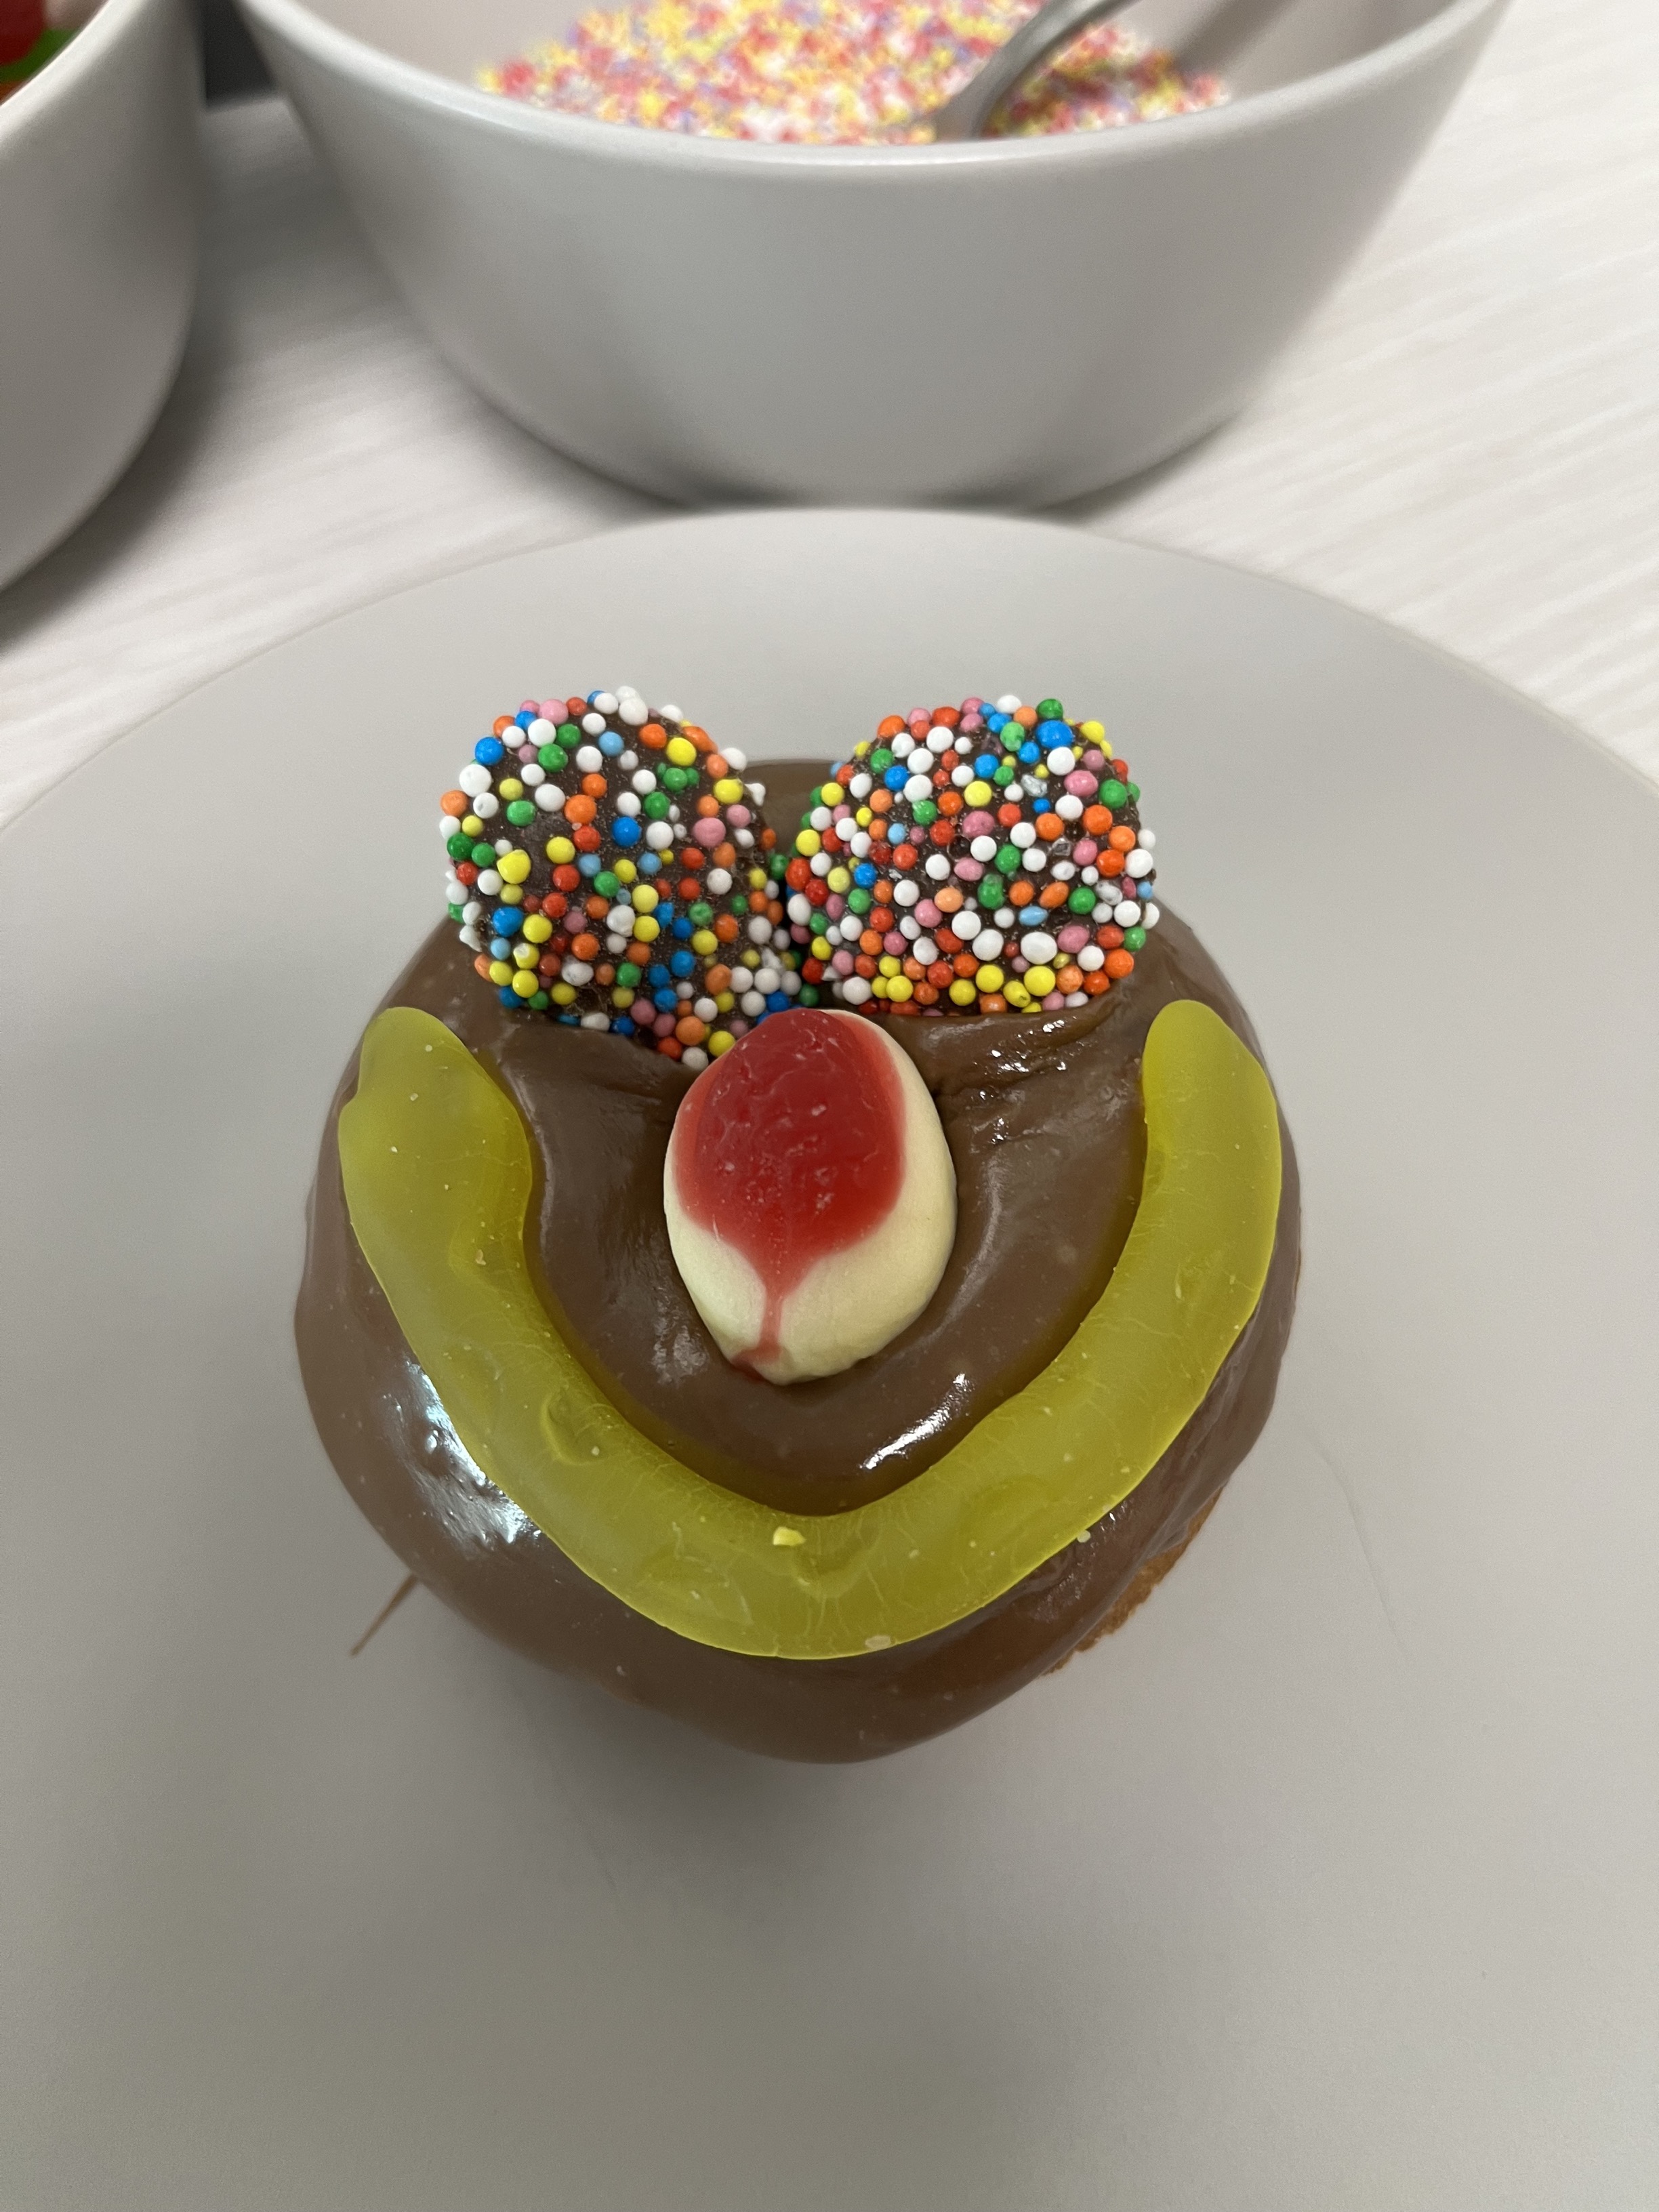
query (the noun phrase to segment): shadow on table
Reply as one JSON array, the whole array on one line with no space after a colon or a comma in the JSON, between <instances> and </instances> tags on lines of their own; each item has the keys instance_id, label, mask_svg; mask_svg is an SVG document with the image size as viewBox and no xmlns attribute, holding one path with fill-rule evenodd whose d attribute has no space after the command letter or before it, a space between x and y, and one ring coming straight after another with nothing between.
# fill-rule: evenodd
<instances>
[{"instance_id":1,"label":"shadow on table","mask_svg":"<svg viewBox=\"0 0 1659 2212\"><path fill-rule=\"evenodd\" d=\"M178 377L144 445L100 504L49 553L0 592L0 648L16 641L44 618L58 616L96 587L146 534L161 523L186 483L199 451L210 441L224 389L225 350L198 311L186 343Z\"/></svg>"},{"instance_id":2,"label":"shadow on table","mask_svg":"<svg viewBox=\"0 0 1659 2212\"><path fill-rule=\"evenodd\" d=\"M260 94L271 89L271 80L247 30L229 0L204 0L201 18L204 96L210 106Z\"/></svg>"}]
</instances>

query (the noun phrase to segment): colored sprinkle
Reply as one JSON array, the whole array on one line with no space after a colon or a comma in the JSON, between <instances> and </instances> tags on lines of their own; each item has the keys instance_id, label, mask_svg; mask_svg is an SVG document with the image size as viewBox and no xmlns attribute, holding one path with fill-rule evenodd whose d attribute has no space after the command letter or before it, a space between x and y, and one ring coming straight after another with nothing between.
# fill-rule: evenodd
<instances>
[{"instance_id":1,"label":"colored sprinkle","mask_svg":"<svg viewBox=\"0 0 1659 2212\"><path fill-rule=\"evenodd\" d=\"M61 52L93 10L85 0L0 0L0 101L3 101L40 70Z\"/></svg>"},{"instance_id":2,"label":"colored sprinkle","mask_svg":"<svg viewBox=\"0 0 1659 2212\"><path fill-rule=\"evenodd\" d=\"M1070 721L1058 698L1028 706L1012 695L887 717L817 790L787 856L780 856L789 937L800 953L804 985L871 1014L988 1014L1081 1006L1128 976L1161 913L1153 899L1155 834L1140 822L1138 787L1098 720Z\"/></svg>"},{"instance_id":3,"label":"colored sprinkle","mask_svg":"<svg viewBox=\"0 0 1659 2212\"><path fill-rule=\"evenodd\" d=\"M926 116L958 90L1034 11L1034 0L637 0L631 7L593 10L578 21L568 45L550 42L478 75L483 88L538 106L610 122L702 136L788 143L929 143ZM1227 90L1213 75L1184 76L1169 55L1151 48L1118 24L1093 27L1019 91L993 123L988 136L1018 136L1097 130L1196 112L1223 103Z\"/></svg>"},{"instance_id":4,"label":"colored sprinkle","mask_svg":"<svg viewBox=\"0 0 1659 2212\"><path fill-rule=\"evenodd\" d=\"M711 737L672 707L652 708L629 686L532 702L493 723L441 799L438 827L448 863L445 897L477 975L507 1008L630 1038L698 1072L757 1023L795 1004L817 1004L785 918L775 833L763 823L764 787L744 781L745 757L717 749Z\"/></svg>"}]
</instances>

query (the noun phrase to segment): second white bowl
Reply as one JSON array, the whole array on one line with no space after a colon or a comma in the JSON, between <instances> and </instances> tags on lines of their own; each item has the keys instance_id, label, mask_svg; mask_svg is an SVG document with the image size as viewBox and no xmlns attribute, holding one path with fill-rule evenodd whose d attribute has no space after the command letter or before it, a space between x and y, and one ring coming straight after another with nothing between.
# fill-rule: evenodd
<instances>
[{"instance_id":1,"label":"second white bowl","mask_svg":"<svg viewBox=\"0 0 1659 2212\"><path fill-rule=\"evenodd\" d=\"M173 381L189 323L197 271L199 76L185 0L107 0L59 56L0 107L0 586L48 550L105 493L141 445Z\"/></svg>"}]
</instances>

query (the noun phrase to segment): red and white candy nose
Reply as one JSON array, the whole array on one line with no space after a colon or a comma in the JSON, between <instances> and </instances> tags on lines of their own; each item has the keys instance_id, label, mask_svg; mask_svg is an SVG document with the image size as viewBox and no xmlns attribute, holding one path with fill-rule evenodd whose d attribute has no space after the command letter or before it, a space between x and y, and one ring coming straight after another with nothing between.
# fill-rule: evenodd
<instances>
[{"instance_id":1,"label":"red and white candy nose","mask_svg":"<svg viewBox=\"0 0 1659 2212\"><path fill-rule=\"evenodd\" d=\"M843 1012L801 1008L766 1020L697 1080L679 1109L665 1160L665 1204L673 1255L693 1301L726 1358L776 1384L839 1372L884 1346L922 1311L943 1273L956 1234L956 1184L949 1149L931 1097L910 1059L878 1025Z\"/></svg>"}]
</instances>

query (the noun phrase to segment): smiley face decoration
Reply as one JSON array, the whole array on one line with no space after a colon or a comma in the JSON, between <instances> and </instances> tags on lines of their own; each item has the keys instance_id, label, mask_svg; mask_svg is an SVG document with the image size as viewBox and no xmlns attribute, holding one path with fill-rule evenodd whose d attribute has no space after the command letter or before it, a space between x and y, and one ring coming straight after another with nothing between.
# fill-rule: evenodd
<instances>
[{"instance_id":1,"label":"smiley face decoration","mask_svg":"<svg viewBox=\"0 0 1659 2212\"><path fill-rule=\"evenodd\" d=\"M352 1492L434 1589L515 1649L738 1744L794 1759L866 1759L954 1726L1086 1644L1169 1568L1267 1419L1291 1321L1299 1249L1295 1163L1243 1010L1189 929L1158 912L1153 842L1126 758L1101 725L1006 696L888 717L824 765L799 815L775 838L743 754L622 686L527 702L479 735L441 806L449 910L363 1035L323 1136L296 1331L318 1427Z\"/></svg>"}]
</instances>

